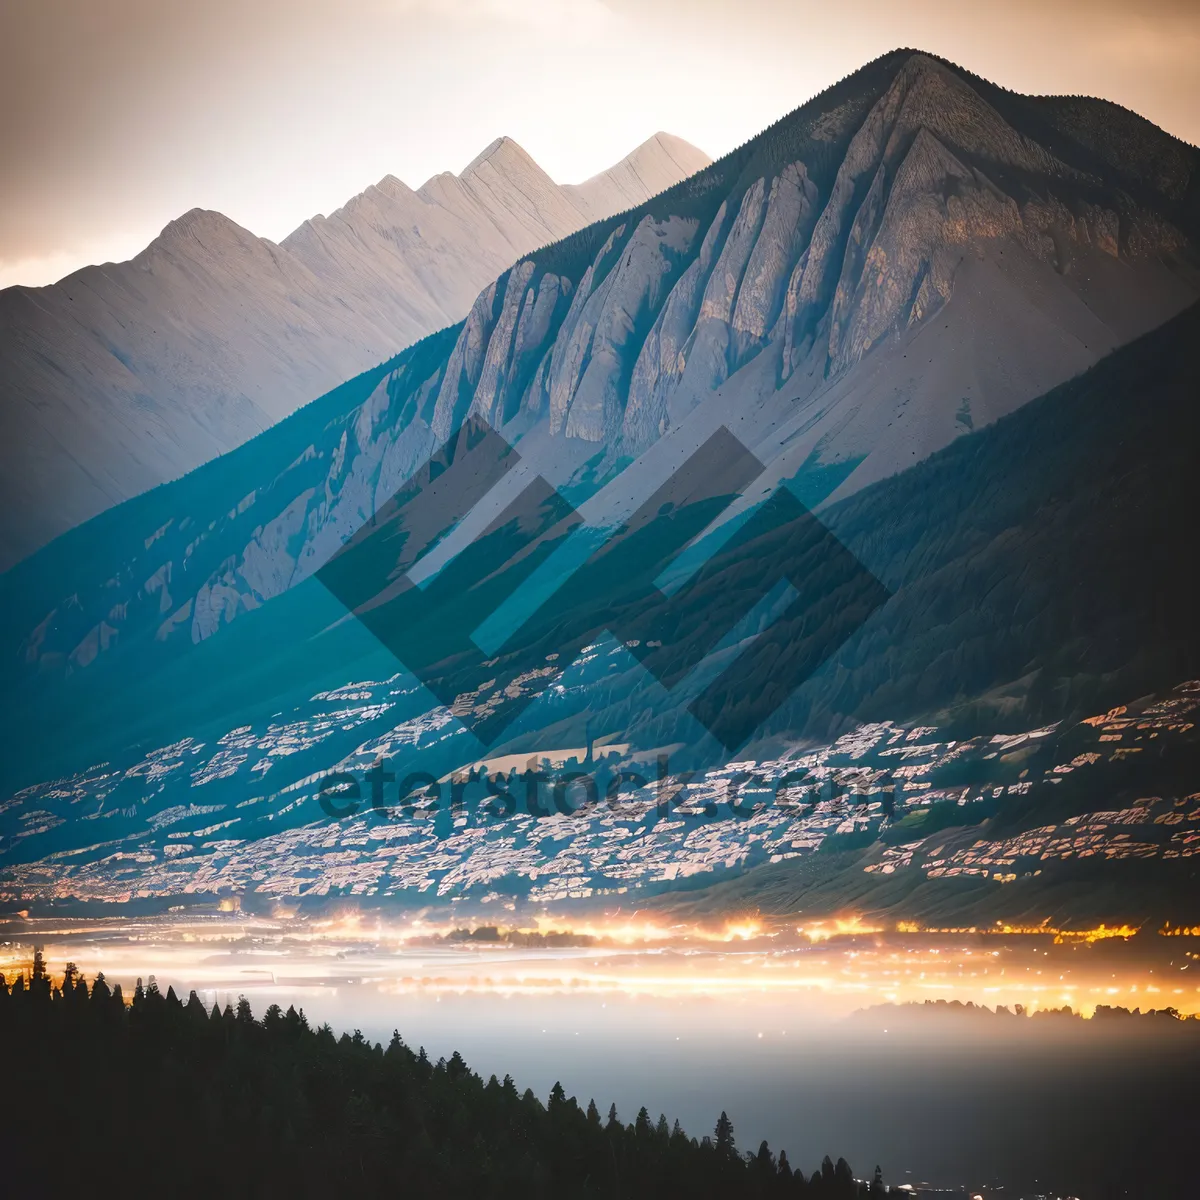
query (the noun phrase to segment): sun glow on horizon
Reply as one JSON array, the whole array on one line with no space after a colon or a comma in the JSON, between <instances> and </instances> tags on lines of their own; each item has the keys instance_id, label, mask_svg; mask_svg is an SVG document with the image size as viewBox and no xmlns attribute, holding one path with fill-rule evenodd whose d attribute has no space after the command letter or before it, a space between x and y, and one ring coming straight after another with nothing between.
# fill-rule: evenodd
<instances>
[{"instance_id":1,"label":"sun glow on horizon","mask_svg":"<svg viewBox=\"0 0 1200 1200\"><path fill-rule=\"evenodd\" d=\"M871 1004L943 999L1037 1010L1065 1005L1089 1015L1100 1004L1200 1012L1200 981L1190 972L1195 956L1158 937L1137 937L1139 927L1118 922L1079 930L1059 929L1049 921L952 930L906 923L886 924L858 912L803 922L745 916L712 922L676 921L651 913L609 913L578 920L543 913L507 928L419 916L394 920L348 907L318 920L290 911L269 917L242 912L198 914L169 919L30 921L0 949L0 970L27 972L34 944L42 946L53 971L73 960L90 980L99 971L130 989L135 978L157 972L161 986L224 996L265 989L304 997L362 987L388 995L582 995L756 1003L772 996L803 998L803 1012L843 1015ZM1170 925L1158 932L1182 937Z\"/></svg>"}]
</instances>

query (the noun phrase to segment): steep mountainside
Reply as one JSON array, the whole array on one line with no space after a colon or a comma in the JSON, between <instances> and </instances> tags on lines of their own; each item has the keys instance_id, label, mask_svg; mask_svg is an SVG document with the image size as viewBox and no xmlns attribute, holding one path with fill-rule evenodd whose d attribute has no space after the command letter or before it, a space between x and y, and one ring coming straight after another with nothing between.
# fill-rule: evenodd
<instances>
[{"instance_id":1,"label":"steep mountainside","mask_svg":"<svg viewBox=\"0 0 1200 1200\"><path fill-rule=\"evenodd\" d=\"M312 576L470 415L501 429L522 461L429 557L448 557L539 474L565 492L591 524L608 528L632 511L718 426L727 426L767 468L744 504L758 503L780 479L837 527L870 485L918 511L895 549L852 522L861 559L893 588L947 552L922 542L922 521L956 517L961 480L927 498L905 490L911 467L955 442L1005 448L1014 460L988 465L1003 478L1019 466L1008 440L973 436L1196 298L1200 192L1199 154L1103 102L1017 97L927 55L901 51L871 63L719 162L634 210L590 227L518 263L481 292L463 323L428 338L287 419L233 454L105 514L45 549L0 580L5 690L22 708L12 770L26 779L36 765L194 733L197 723L282 709L286 701L399 670ZM954 646L955 622L922 627L940 593L922 596L905 618L926 653L949 664L936 690L888 690L894 658L888 639L857 643L855 696L875 703L959 703L1018 678L1058 625L1017 621L997 660L985 667ZM855 704L809 695L794 712L797 724L848 719ZM676 741L675 700L641 728L651 745ZM618 721L631 720L633 684L621 695L592 694L590 701ZM993 612L964 591L965 622ZM1104 445L1106 429L1089 427L1079 446ZM992 627L978 634L981 656L998 635ZM899 664L922 679L916 657Z\"/></svg>"},{"instance_id":2,"label":"steep mountainside","mask_svg":"<svg viewBox=\"0 0 1200 1200\"><path fill-rule=\"evenodd\" d=\"M283 895L322 905L362 896L364 904L455 905L474 916L624 895L623 904L682 888L665 903L677 914L865 912L953 927L972 925L1198 923L1200 638L1190 580L1176 568L1187 549L1200 438L1199 304L1048 395L827 511L828 523L888 584L893 596L734 762L704 756L703 733L689 716L687 683L666 695L624 645L604 638L566 668L508 741L485 755L493 783L535 758L572 765L589 730L609 762L587 764L603 797L616 770L636 774L620 804L565 802L550 785L533 794L510 775L501 807L480 781L458 792L459 813L397 787L414 770L426 781L480 760L479 743L355 622L339 621L339 605L314 578L252 612L171 665L144 643L109 647L48 710L36 675L13 687L3 766L42 769L33 786L0 789L0 903L41 910L67 900L182 905L237 893L247 907L271 908ZM327 772L353 772L362 790L338 818L320 792ZM461 696L453 711L468 718L513 696L508 685ZM441 603L413 633L419 645L448 641ZM652 764L665 753L678 786L666 808ZM728 574L701 590L698 609L720 605ZM383 759L388 784L379 807L371 777ZM471 455L436 476L460 483ZM750 563L772 554L769 536L751 548Z\"/></svg>"},{"instance_id":3,"label":"steep mountainside","mask_svg":"<svg viewBox=\"0 0 1200 1200\"><path fill-rule=\"evenodd\" d=\"M575 193L554 183L511 139L498 139L459 175L439 174L415 192L390 175L328 217L314 217L278 245L254 236L220 214L196 210L176 220L132 262L87 268L48 288L10 288L0 294L0 502L0 571L58 534L102 510L240 445L325 390L433 330L462 318L478 291L522 254L647 198L709 162L701 152L668 135L659 135Z\"/></svg>"}]
</instances>

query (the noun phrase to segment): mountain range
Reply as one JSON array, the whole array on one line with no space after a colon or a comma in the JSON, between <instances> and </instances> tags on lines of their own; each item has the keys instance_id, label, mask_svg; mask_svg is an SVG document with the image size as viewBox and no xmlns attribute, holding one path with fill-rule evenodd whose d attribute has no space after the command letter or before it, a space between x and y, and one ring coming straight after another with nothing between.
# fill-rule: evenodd
<instances>
[{"instance_id":1,"label":"mountain range","mask_svg":"<svg viewBox=\"0 0 1200 1200\"><path fill-rule=\"evenodd\" d=\"M385 515L399 533L393 576L435 571L481 533L503 549L513 530L495 519L539 475L580 512L586 530L570 536L539 510L525 523L544 540L543 583L561 584L586 533L611 534L722 426L757 458L763 472L697 544L696 554L783 487L812 510L886 587L889 598L741 752L748 761L777 763L812 747L852 760L855 729L946 729L941 750L974 739L981 764L993 763L988 738L1030 738L1186 683L1200 663L1188 598L1176 579L1197 444L1194 337L1200 294L1200 152L1104 100L1016 95L928 54L899 50L867 65L725 157L648 200L523 257L480 290L464 320L409 346L192 474L112 509L55 541L0 578L0 686L14 704L6 728L4 835L12 895L70 894L83 871L90 896L125 895L135 859L158 895L226 886L319 895L405 888L399 859L390 885L364 846L398 836L358 824L340 833L313 810L322 773L384 756L438 775L479 760L481 748L325 589L317 574L357 531ZM714 769L713 747L687 711L688 685L666 692L619 646L588 647L488 753L534 754L607 736L632 756L671 748L680 765ZM498 430L520 459L450 532L421 525L410 498L437 487L430 456L473 424ZM486 870L421 876L419 889L545 875L565 832L468 848L498 855ZM877 837L884 813L872 822L780 830L778 875L834 833ZM991 788L955 801L954 822L1001 820L1009 836L1040 820L1032 800L997 815ZM907 868L858 841L852 878L897 889ZM502 644L495 690L462 698L462 713L497 707L507 695ZM1083 788L1055 818L1068 822L1105 800ZM1170 715L1162 728L1185 739L1178 760L1190 765L1189 724ZM1008 756L965 780L975 788L1019 763ZM761 620L718 653L752 654ZM1184 785L1160 773L1167 739L1158 743L1156 797ZM511 581L500 571L485 583L504 599ZM1058 761L1045 764L1045 794L1054 795ZM723 576L696 603L717 603Z\"/></svg>"},{"instance_id":2,"label":"mountain range","mask_svg":"<svg viewBox=\"0 0 1200 1200\"><path fill-rule=\"evenodd\" d=\"M677 137L658 132L619 163L581 184L559 187L512 138L496 139L459 174L440 173L415 191L390 174L327 217L312 217L279 244L255 236L220 213L195 209L170 224L132 261L86 268L49 287L0 291L0 434L0 570L88 517L235 448L326 390L426 334L464 317L478 291L524 253L645 200L708 164L707 156Z\"/></svg>"}]
</instances>

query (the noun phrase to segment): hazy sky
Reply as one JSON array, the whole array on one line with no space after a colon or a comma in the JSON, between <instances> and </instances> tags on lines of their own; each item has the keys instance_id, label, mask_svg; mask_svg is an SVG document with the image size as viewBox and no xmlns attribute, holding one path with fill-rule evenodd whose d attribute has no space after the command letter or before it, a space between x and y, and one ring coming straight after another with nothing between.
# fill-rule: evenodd
<instances>
[{"instance_id":1,"label":"hazy sky","mask_svg":"<svg viewBox=\"0 0 1200 1200\"><path fill-rule=\"evenodd\" d=\"M1179 137L1200 143L1200 0L993 0L989 5L950 0L309 0L0 0L0 284L47 282L84 263L131 256L176 215L195 206L218 209L257 233L279 239L314 212L327 212L390 171L415 187L439 170L458 170L497 135L512 135L557 181L574 182L614 162L658 128L679 134L716 157L879 53L904 45L931 50L1018 91L1098 94L1137 110Z\"/></svg>"}]
</instances>

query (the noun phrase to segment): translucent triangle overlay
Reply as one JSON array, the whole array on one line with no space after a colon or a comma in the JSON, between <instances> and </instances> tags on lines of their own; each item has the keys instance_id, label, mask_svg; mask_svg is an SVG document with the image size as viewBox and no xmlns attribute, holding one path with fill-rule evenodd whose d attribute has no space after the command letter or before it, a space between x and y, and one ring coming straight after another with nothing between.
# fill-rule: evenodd
<instances>
[{"instance_id":1,"label":"translucent triangle overlay","mask_svg":"<svg viewBox=\"0 0 1200 1200\"><path fill-rule=\"evenodd\" d=\"M609 633L623 643L668 693L684 684L706 662L709 677L687 704L688 711L727 751L734 751L890 597L888 591L793 494L781 486L683 584L666 595L655 583L677 556L755 482L763 467L725 427L717 430L621 526L594 545L588 557L489 651L473 636L584 523L575 508L540 475L527 484L468 544L419 585L409 574L520 460L516 451L488 425L473 421L464 424L317 574L338 600L486 746L493 745L526 707L590 646ZM746 631L747 617L771 609L767 627Z\"/></svg>"}]
</instances>

